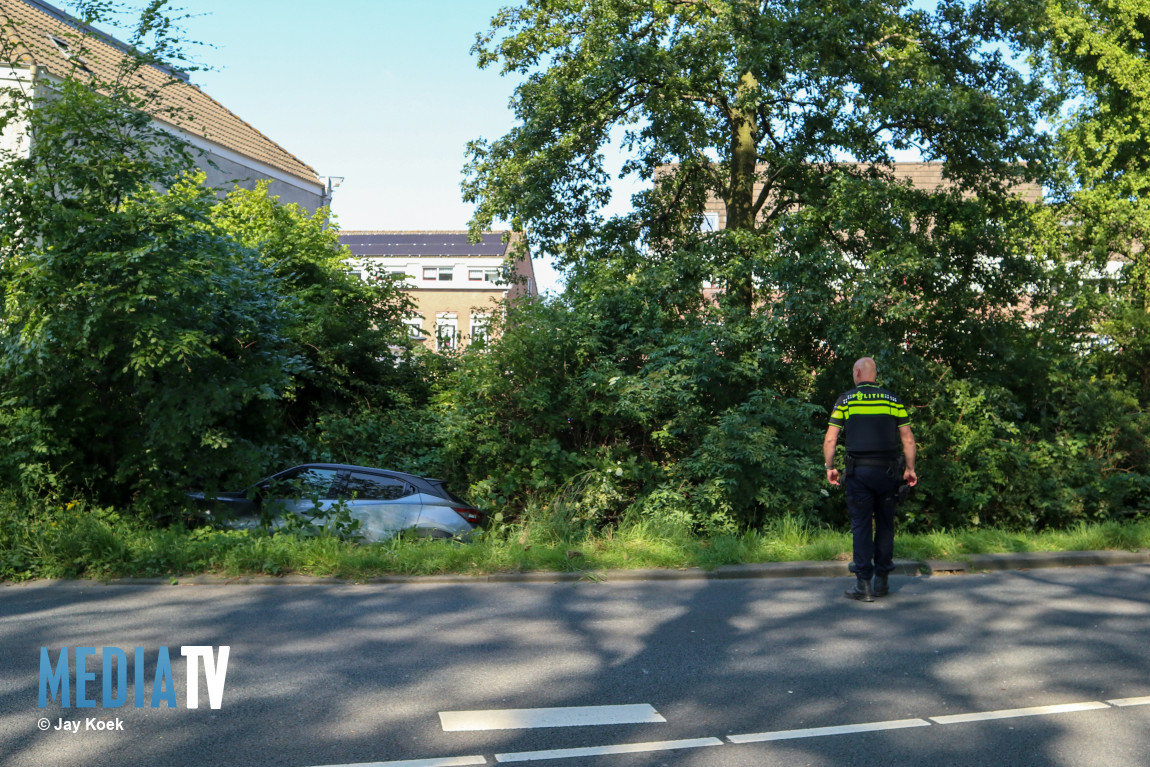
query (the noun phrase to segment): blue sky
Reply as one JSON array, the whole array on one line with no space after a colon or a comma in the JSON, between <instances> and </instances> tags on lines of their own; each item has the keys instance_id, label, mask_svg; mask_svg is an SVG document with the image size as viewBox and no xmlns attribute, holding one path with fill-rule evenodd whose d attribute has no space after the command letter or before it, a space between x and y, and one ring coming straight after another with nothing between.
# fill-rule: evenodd
<instances>
[{"instance_id":1,"label":"blue sky","mask_svg":"<svg viewBox=\"0 0 1150 767\"><path fill-rule=\"evenodd\" d=\"M479 70L470 51L477 33L485 31L496 12L513 0L170 0L177 14L191 16L181 22L188 40L204 43L193 51L206 70L193 73L192 80L206 92L324 176L343 177L331 206L341 229L464 229L473 210L461 200L460 184L467 142L476 138L497 139L515 124L508 105L518 79L501 77L496 69ZM536 275L541 289L557 289L561 280L548 263L536 259ZM609 213L626 211L635 183L618 181ZM74 12L73 0L47 0ZM127 32L111 28L105 30L126 40ZM916 5L932 5L934 0L916 0ZM128 0L129 7L138 8L141 0Z\"/></svg>"},{"instance_id":2,"label":"blue sky","mask_svg":"<svg viewBox=\"0 0 1150 767\"><path fill-rule=\"evenodd\" d=\"M342 229L464 229L473 211L461 201L460 183L467 142L479 137L496 140L515 123L508 104L517 80L501 77L495 69L479 70L469 48L504 3L496 0L320 0L173 0L173 6L193 16L182 22L188 39L207 44L193 49L195 58L210 69L193 73L192 80L208 94L323 175L345 178L333 197L332 209ZM557 276L546 263L536 263L537 280L543 289L556 287ZM48 0L66 10L75 10L68 0ZM105 29L124 39L123 30Z\"/></svg>"}]
</instances>

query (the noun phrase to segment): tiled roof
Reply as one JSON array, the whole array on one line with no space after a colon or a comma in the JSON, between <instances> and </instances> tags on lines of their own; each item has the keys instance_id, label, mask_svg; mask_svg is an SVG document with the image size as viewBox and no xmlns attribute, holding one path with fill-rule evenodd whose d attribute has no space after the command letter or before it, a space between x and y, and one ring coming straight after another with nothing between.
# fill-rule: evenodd
<instances>
[{"instance_id":1,"label":"tiled roof","mask_svg":"<svg viewBox=\"0 0 1150 767\"><path fill-rule=\"evenodd\" d=\"M894 162L889 167L894 180L909 180L915 189L927 191L934 191L947 186L950 182L943 178L943 162ZM1042 188L1031 182L1023 182L1013 187L1012 191L1027 202L1036 202L1041 200L1043 196ZM708 196L705 208L706 212L719 215L720 227L725 226L725 207L723 201L712 192ZM663 176L673 171L678 166L673 164L659 167L656 176ZM866 167L859 163L840 163L837 167ZM764 185L760 182L755 183L754 193L757 197ZM762 172L767 167L760 165L758 169Z\"/></svg>"},{"instance_id":2,"label":"tiled roof","mask_svg":"<svg viewBox=\"0 0 1150 767\"><path fill-rule=\"evenodd\" d=\"M0 0L0 34L11 63L20 66L34 65L57 77L63 77L74 68L78 59L99 79L115 80L118 66L124 61L126 46L89 27L87 38L79 39L83 25L63 12L40 0ZM314 170L178 74L158 67L144 67L140 72L146 86L160 93L161 111L178 108L182 111L176 116L155 116L157 120L174 125L182 130L302 180L315 184L321 183ZM70 50L62 50L52 37L62 41Z\"/></svg>"},{"instance_id":3,"label":"tiled roof","mask_svg":"<svg viewBox=\"0 0 1150 767\"><path fill-rule=\"evenodd\" d=\"M947 184L942 175L943 164L939 162L897 162L892 165L895 178L910 180L913 186L918 189L933 190ZM1031 182L1024 182L1013 187L1013 191L1028 202L1035 202L1042 198L1042 192L1039 186Z\"/></svg>"},{"instance_id":4,"label":"tiled roof","mask_svg":"<svg viewBox=\"0 0 1150 767\"><path fill-rule=\"evenodd\" d=\"M504 243L502 232L484 232L479 243L469 243L467 231L342 231L339 237L341 244L345 245L357 256L505 256L509 243Z\"/></svg>"}]
</instances>

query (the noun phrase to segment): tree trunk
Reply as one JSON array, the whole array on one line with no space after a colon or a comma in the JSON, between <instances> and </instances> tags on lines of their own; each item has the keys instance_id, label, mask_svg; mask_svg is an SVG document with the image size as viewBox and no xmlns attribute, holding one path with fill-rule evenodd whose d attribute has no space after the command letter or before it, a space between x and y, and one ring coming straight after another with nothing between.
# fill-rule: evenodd
<instances>
[{"instance_id":1,"label":"tree trunk","mask_svg":"<svg viewBox=\"0 0 1150 767\"><path fill-rule=\"evenodd\" d=\"M726 200L726 228L733 230L755 230L753 201L757 152L756 132L757 124L757 111L754 107L754 97L758 87L757 79L748 71L741 76L733 108L730 112L731 143L730 148L730 180L728 196ZM732 274L728 288L733 303L750 311L754 303L754 286L751 272L747 270L736 274ZM744 259L742 263L750 263L750 259Z\"/></svg>"}]
</instances>

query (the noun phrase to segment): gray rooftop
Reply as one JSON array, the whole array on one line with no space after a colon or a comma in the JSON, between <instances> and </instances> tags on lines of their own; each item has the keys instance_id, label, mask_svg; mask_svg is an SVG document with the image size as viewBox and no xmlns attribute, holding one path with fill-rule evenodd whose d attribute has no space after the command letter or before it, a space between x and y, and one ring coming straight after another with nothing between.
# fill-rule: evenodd
<instances>
[{"instance_id":1,"label":"gray rooftop","mask_svg":"<svg viewBox=\"0 0 1150 767\"><path fill-rule=\"evenodd\" d=\"M507 247L500 232L483 233L480 243L470 243L466 232L381 232L357 232L341 233L339 237L340 243L347 246L355 256L504 256Z\"/></svg>"}]
</instances>

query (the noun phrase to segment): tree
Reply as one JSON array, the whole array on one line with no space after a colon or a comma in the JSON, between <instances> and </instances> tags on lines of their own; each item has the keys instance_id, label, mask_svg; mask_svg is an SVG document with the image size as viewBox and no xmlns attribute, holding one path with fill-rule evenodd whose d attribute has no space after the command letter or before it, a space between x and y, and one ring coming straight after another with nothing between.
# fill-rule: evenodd
<instances>
[{"instance_id":1,"label":"tree","mask_svg":"<svg viewBox=\"0 0 1150 767\"><path fill-rule=\"evenodd\" d=\"M109 79L99 77L83 65L84 35L71 39L74 69L61 78L7 91L0 126L24 131L27 145L0 158L0 398L3 421L22 427L6 432L5 471L10 481L28 483L50 477L75 493L91 492L102 502L163 506L194 478L212 475L224 481L261 462L260 452L277 437L277 406L302 364L285 338L287 320L282 282L252 252L224 234L209 218L215 197L200 175L182 175L193 163L190 149L152 119L165 114L157 90L137 74L174 50L173 29L160 1L147 6L119 68ZM98 19L109 3L84 3L86 20Z\"/></svg>"},{"instance_id":2,"label":"tree","mask_svg":"<svg viewBox=\"0 0 1150 767\"><path fill-rule=\"evenodd\" d=\"M819 416L850 380L850 363L864 353L877 358L883 381L909 398L929 474L911 511L915 524L1040 526L1125 515L1146 486L1142 474L1123 475L1140 444L1128 396L1107 382L1087 383L1090 357L1082 353L1100 302L1060 246L1059 211L1043 204L1042 193L1058 179L1052 139L1041 123L1063 103L1041 69L1027 75L1011 62L1036 43L1023 17L1029 4L945 0L929 11L904 2L532 0L500 12L474 48L480 63L523 78L512 104L520 121L506 136L470 145L464 193L476 206L474 228L500 218L531 230L533 242L567 269L571 323L594 325L598 356L557 371L551 389L562 390L585 411L610 413L594 440L598 450L645 455L663 478L637 491L653 502L676 495L694 509L734 509L739 522L754 525L789 496L800 513L817 508L818 475L800 457ZM599 211L610 191L603 152L614 141L626 153L625 171L651 182L628 215L605 219ZM916 185L899 177L894 161L902 152L938 164L941 183ZM472 423L502 424L500 407L523 417L512 432L532 416L511 396ZM709 201L727 215L721 232L699 231ZM721 288L713 304L698 289L707 279ZM591 393L576 388L583 381L599 383Z\"/></svg>"},{"instance_id":3,"label":"tree","mask_svg":"<svg viewBox=\"0 0 1150 767\"><path fill-rule=\"evenodd\" d=\"M521 123L496 142L472 142L464 196L477 204L473 227L484 228L498 217L531 228L533 242L569 267L623 240L642 240L650 255L680 259L685 241L697 230L708 195L724 203L727 230L707 252L704 268L725 285L725 299L748 312L779 289L762 272L761 259L771 252L802 259L812 247L825 246L855 258L887 243L867 237L876 224L892 235L891 218L910 227L899 238L916 246L933 229L937 206L958 209L955 201L975 195L983 202L962 217L995 215L1018 183L1041 179L1045 169L1044 142L1035 129L1041 87L1025 80L994 45L1000 38L997 19L987 8L944 1L933 14L900 2L781 2L777 0L706 0L650 3L637 0L531 0L520 7L501 10L474 48L480 64L525 77L512 104ZM605 226L598 213L609 193L602 149L614 138L629 152L624 171L654 181L653 190L637 198L636 215L618 227ZM916 150L924 160L943 161L948 191L915 196L896 182L891 169L893 151ZM964 239L994 259L1002 245L969 242L989 235L984 228Z\"/></svg>"},{"instance_id":4,"label":"tree","mask_svg":"<svg viewBox=\"0 0 1150 767\"><path fill-rule=\"evenodd\" d=\"M198 177L187 177L162 193L139 187L132 194L123 189L115 210L24 199L21 208L39 213L34 224L42 237L19 248L5 247L0 273L5 299L0 337L0 388L7 411L29 415L46 433L43 459L66 488L93 493L101 502L158 506L177 498L190 480L212 475L225 481L262 462L260 451L277 437L277 406L303 362L293 356L284 333L287 323L279 282L253 254L211 226L209 214L215 198ZM6 201L40 187L41 178L20 176L9 166L0 169L0 189ZM22 435L8 432L9 444L19 444ZM79 217L86 224L71 228Z\"/></svg>"},{"instance_id":5,"label":"tree","mask_svg":"<svg viewBox=\"0 0 1150 767\"><path fill-rule=\"evenodd\" d=\"M1068 230L1062 241L1068 255L1100 271L1110 261L1124 261L1107 321L1100 330L1115 344L1108 352L1115 369L1136 384L1143 402L1150 393L1150 263L1146 247L1150 240L1150 6L1140 0L1048 0L1030 15L1031 25L1024 27L1035 35L1036 65L1058 84L1069 108L1049 115L1058 130L1060 153L1067 159L1058 226Z\"/></svg>"},{"instance_id":6,"label":"tree","mask_svg":"<svg viewBox=\"0 0 1150 767\"><path fill-rule=\"evenodd\" d=\"M312 215L296 204L283 205L268 194L266 182L253 190L235 189L212 212L213 223L241 244L259 254L259 261L277 278L283 292L282 314L289 319L285 331L304 367L294 378L285 414L290 429L303 430L323 411L388 409L405 402L422 384L403 319L413 310L411 301L395 278L367 267L367 280L348 268L349 251L339 243L338 231L328 226L329 211L323 208Z\"/></svg>"},{"instance_id":7,"label":"tree","mask_svg":"<svg viewBox=\"0 0 1150 767\"><path fill-rule=\"evenodd\" d=\"M597 528L642 519L679 530L718 531L758 525L768 516L817 513L822 504L821 491L810 482L817 468L802 459L805 441L817 441L812 414L819 409L777 394L771 387L791 376L766 348L750 354L731 354L731 348L746 346L742 338L698 321L684 308L697 302L698 291L674 286L675 281L650 275L629 279L604 274L597 289L568 291L562 298L512 303L495 342L482 353L464 356L439 400L445 459L448 467L472 479L472 497L506 513L528 509L528 522L542 509L553 527Z\"/></svg>"},{"instance_id":8,"label":"tree","mask_svg":"<svg viewBox=\"0 0 1150 767\"><path fill-rule=\"evenodd\" d=\"M156 119L178 124L181 108L162 99L164 89L176 80L144 77L145 70L158 66L166 70L174 63L187 63L176 21L166 13L167 0L148 0L133 28L123 56L117 57L108 77L92 70L85 63L92 25L110 19L117 7L107 0L80 0L77 4L81 31L60 31L69 49L69 70L56 77L41 76L27 84L6 88L0 103L0 128L24 134L25 146L0 158L29 178L36 174L49 183L39 191L55 203L79 211L88 205L114 208L140 184L164 185L192 166L193 150L182 139L161 127ZM20 58L13 42L17 36L5 34L0 42L0 59L9 63ZM6 215L17 215L17 199L6 203ZM35 231L22 231L25 237L37 237Z\"/></svg>"}]
</instances>

